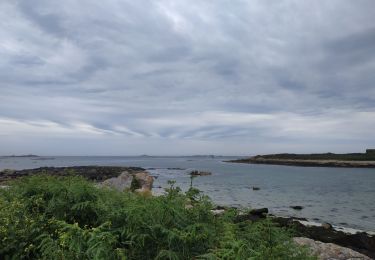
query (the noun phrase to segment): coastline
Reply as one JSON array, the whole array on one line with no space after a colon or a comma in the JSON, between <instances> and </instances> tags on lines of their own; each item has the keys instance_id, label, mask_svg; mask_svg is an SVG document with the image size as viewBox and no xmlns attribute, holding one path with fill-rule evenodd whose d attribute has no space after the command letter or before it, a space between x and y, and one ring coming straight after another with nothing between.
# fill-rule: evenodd
<instances>
[{"instance_id":1,"label":"coastline","mask_svg":"<svg viewBox=\"0 0 375 260\"><path fill-rule=\"evenodd\" d=\"M280 159L257 157L250 157L250 158L234 160L226 161L224 162L236 163L259 164L280 165L291 166L314 167L328 167L349 168L375 168L375 161L352 161L330 160L314 160L292 159Z\"/></svg>"},{"instance_id":2,"label":"coastline","mask_svg":"<svg viewBox=\"0 0 375 260\"><path fill-rule=\"evenodd\" d=\"M355 250L371 257L375 257L375 235L373 231L368 231L322 223L314 222L304 218L298 218L290 216L283 216L268 214L268 208L265 215L263 210L259 215L258 210L254 209L248 213L241 215L241 209L235 208L242 220L258 221L263 218L268 217L282 227L294 229L299 236L308 238L326 243L332 243ZM123 171L135 173L144 170L143 168L135 167L94 166L77 166L73 167L46 167L16 171L6 171L0 172L0 183L5 183L10 180L20 177L29 176L41 172L52 175L63 176L68 176L72 174L80 175L90 180L101 183L106 180L119 177ZM218 210L222 207L217 206Z\"/></svg>"}]
</instances>

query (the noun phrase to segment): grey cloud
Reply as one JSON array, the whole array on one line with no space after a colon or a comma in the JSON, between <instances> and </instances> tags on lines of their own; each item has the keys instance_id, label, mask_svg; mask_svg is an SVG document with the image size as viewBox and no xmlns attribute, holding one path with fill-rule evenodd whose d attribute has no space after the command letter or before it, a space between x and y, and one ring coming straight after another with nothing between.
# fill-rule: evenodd
<instances>
[{"instance_id":1,"label":"grey cloud","mask_svg":"<svg viewBox=\"0 0 375 260\"><path fill-rule=\"evenodd\" d=\"M60 11L56 8L53 13L44 13L37 8L41 6L40 5L41 1L37 0L32 0L26 1L22 0L18 0L17 2L19 9L24 15L27 19L34 23L40 28L46 32L58 36L64 35L65 30L62 24L63 22L63 18L56 14Z\"/></svg>"},{"instance_id":2,"label":"grey cloud","mask_svg":"<svg viewBox=\"0 0 375 260\"><path fill-rule=\"evenodd\" d=\"M361 149L364 144L373 145L371 137L358 140L363 128L372 126L374 119L365 114L375 112L375 56L374 1L364 0L359 3L346 0L303 2L289 1L230 1L200 2L163 0L153 1L80 1L6 0L1 3L0 45L0 137L4 142L3 131L8 133L8 126L1 122L20 122L19 140L26 140L28 128L32 133L35 147L44 136L37 131L49 131L52 143L58 143L68 135L75 140L71 146L78 144L83 135L93 135L95 147L110 149L105 143L139 144L140 153L147 153L148 149L157 151L157 146L177 145L188 153L200 153L196 149L209 153L210 149L221 151L235 151L237 146L244 153L254 143L260 150L263 142L270 147L275 143L288 149L301 149L303 143L326 149L330 145L338 150L346 148ZM344 115L358 122L358 129L342 129ZM308 127L299 126L313 121L317 134L311 133ZM285 124L277 118L283 115L293 125ZM331 133L335 131L344 132L336 137ZM290 144L294 142L302 143L301 146Z\"/></svg>"}]
</instances>

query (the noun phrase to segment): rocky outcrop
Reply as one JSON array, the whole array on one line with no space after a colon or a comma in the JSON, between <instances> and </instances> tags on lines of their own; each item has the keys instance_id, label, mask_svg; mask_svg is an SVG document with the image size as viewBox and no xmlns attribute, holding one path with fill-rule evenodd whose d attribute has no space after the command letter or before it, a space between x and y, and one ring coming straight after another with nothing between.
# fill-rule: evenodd
<instances>
[{"instance_id":1,"label":"rocky outcrop","mask_svg":"<svg viewBox=\"0 0 375 260\"><path fill-rule=\"evenodd\" d=\"M127 189L130 189L132 181L133 181L133 175L128 172L129 171L124 171L117 177L113 177L103 181L103 182L100 183L100 186L105 187L113 188L120 191L123 191Z\"/></svg>"},{"instance_id":2,"label":"rocky outcrop","mask_svg":"<svg viewBox=\"0 0 375 260\"><path fill-rule=\"evenodd\" d=\"M129 190L131 190L137 192L141 192L151 191L154 178L148 174L150 173L144 171L144 172L131 173L127 171L123 171L118 177L114 177L106 180L101 183L100 186L113 188L120 191Z\"/></svg>"},{"instance_id":3,"label":"rocky outcrop","mask_svg":"<svg viewBox=\"0 0 375 260\"><path fill-rule=\"evenodd\" d=\"M252 157L251 158L235 160L228 161L228 162L241 163L261 164L282 165L294 166L317 167L333 167L354 168L375 168L375 161L351 161L329 160L313 160L291 159L276 159L264 158L260 156Z\"/></svg>"},{"instance_id":4,"label":"rocky outcrop","mask_svg":"<svg viewBox=\"0 0 375 260\"><path fill-rule=\"evenodd\" d=\"M354 250L370 257L371 258L375 258L375 236L364 232L350 233L341 231L334 228L330 225L314 223L309 222L303 219L288 218L282 217L278 217L272 216L272 220L277 223L282 227L293 228L299 236L310 238L314 240L320 241L326 243L331 243L350 248Z\"/></svg>"},{"instance_id":5,"label":"rocky outcrop","mask_svg":"<svg viewBox=\"0 0 375 260\"><path fill-rule=\"evenodd\" d=\"M319 260L334 260L332 259L343 260L355 259L372 260L368 256L364 255L353 250L349 248L347 248L331 243L325 243L311 239L303 237L296 237L292 239L296 244L307 247L312 254L317 256Z\"/></svg>"},{"instance_id":6,"label":"rocky outcrop","mask_svg":"<svg viewBox=\"0 0 375 260\"><path fill-rule=\"evenodd\" d=\"M144 171L144 169L139 167L126 167L104 166L74 166L72 167L44 167L32 169L20 170L7 170L0 172L0 183L8 181L16 178L38 174L45 174L57 176L66 176L75 175L82 176L87 179L95 181L102 181L110 178L117 177L122 173L126 171L132 174L135 173Z\"/></svg>"},{"instance_id":7,"label":"rocky outcrop","mask_svg":"<svg viewBox=\"0 0 375 260\"><path fill-rule=\"evenodd\" d=\"M259 209L251 209L250 211L246 212L240 212L235 218L235 222L252 221L258 221L258 220L266 218L268 213L268 208L261 208Z\"/></svg>"},{"instance_id":8,"label":"rocky outcrop","mask_svg":"<svg viewBox=\"0 0 375 260\"><path fill-rule=\"evenodd\" d=\"M139 172L135 174L134 177L137 181L140 187L134 191L140 192L151 191L154 179L152 176L151 176L146 172Z\"/></svg>"},{"instance_id":9,"label":"rocky outcrop","mask_svg":"<svg viewBox=\"0 0 375 260\"><path fill-rule=\"evenodd\" d=\"M201 171L193 170L195 171L191 171L189 174L192 176L207 176L212 175L212 173L207 171Z\"/></svg>"}]
</instances>

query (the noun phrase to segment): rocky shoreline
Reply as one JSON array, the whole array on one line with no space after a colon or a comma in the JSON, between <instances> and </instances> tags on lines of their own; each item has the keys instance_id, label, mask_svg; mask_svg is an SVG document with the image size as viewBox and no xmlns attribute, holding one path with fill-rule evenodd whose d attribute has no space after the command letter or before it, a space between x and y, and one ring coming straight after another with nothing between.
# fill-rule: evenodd
<instances>
[{"instance_id":1,"label":"rocky shoreline","mask_svg":"<svg viewBox=\"0 0 375 260\"><path fill-rule=\"evenodd\" d=\"M146 170L139 167L128 167L106 166L73 166L71 167L43 167L31 169L17 170L11 170L7 169L0 172L0 183L2 183L21 177L33 175L38 174L45 174L57 176L63 176L76 175L81 176L89 180L96 181L104 181L104 180L120 176L121 173L126 172L132 173L143 172Z\"/></svg>"},{"instance_id":2,"label":"rocky shoreline","mask_svg":"<svg viewBox=\"0 0 375 260\"><path fill-rule=\"evenodd\" d=\"M252 157L244 159L232 160L225 162L237 163L260 164L281 165L292 166L315 167L332 167L353 168L375 168L375 161L351 161L329 160L313 160L291 159L276 159L264 158L260 156L255 156L257 157Z\"/></svg>"},{"instance_id":3,"label":"rocky shoreline","mask_svg":"<svg viewBox=\"0 0 375 260\"><path fill-rule=\"evenodd\" d=\"M268 214L268 208L254 209L245 213L241 213L238 209L237 222L248 221L257 221L269 217L275 223L282 227L291 228L296 232L295 236L306 238L313 240L297 239L298 243L307 244L311 247L313 251L323 255L329 250L344 252L352 256L358 252L371 258L375 258L375 235L360 231L351 233L340 230L327 223L323 224L309 222L307 219L301 219L290 217L281 217ZM45 167L33 169L19 170L20 171L5 170L0 172L0 184L6 184L6 182L20 177L41 173L57 176L61 176L78 175L91 180L98 182L98 185L105 187L111 187L120 190L124 190L128 189L137 192L150 192L152 188L153 178L143 168L137 167L88 166L77 166L73 167ZM215 214L220 214L229 208L219 206L211 211ZM349 248L356 252L344 249ZM341 250L340 246L345 248Z\"/></svg>"},{"instance_id":4,"label":"rocky shoreline","mask_svg":"<svg viewBox=\"0 0 375 260\"><path fill-rule=\"evenodd\" d=\"M375 234L370 233L358 230L351 230L351 232L345 230L342 230L327 223L319 223L311 222L304 218L284 217L276 216L268 213L268 208L262 208L260 209L254 209L248 212L238 214L237 218L237 222L250 221L258 221L267 217L271 219L275 223L280 226L294 230L294 237L301 237L310 239L309 243L314 244L318 247L329 248L338 251L337 253L347 252L348 256L355 254L347 248L371 258L367 259L375 259ZM219 207L212 212L219 214L221 214L227 209L224 207ZM328 259L349 259L351 258L326 258ZM354 258L357 259L366 259L368 258ZM325 252L324 253L329 254L329 252ZM327 259L325 258L318 258L321 259Z\"/></svg>"}]
</instances>

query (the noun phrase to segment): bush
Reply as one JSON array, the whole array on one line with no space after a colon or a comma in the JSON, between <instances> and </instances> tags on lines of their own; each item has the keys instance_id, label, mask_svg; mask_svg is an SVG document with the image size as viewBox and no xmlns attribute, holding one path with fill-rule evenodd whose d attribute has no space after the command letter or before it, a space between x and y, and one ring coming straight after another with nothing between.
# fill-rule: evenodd
<instances>
[{"instance_id":1,"label":"bush","mask_svg":"<svg viewBox=\"0 0 375 260\"><path fill-rule=\"evenodd\" d=\"M185 194L172 182L165 195L157 197L147 197L128 192L120 192L109 189L96 187L95 184L78 177L32 176L13 182L9 189L0 190L0 259L7 259L165 259L310 259L305 251L291 243L290 234L287 230L277 227L268 220L256 223L244 222L236 224L233 222L236 212L231 210L222 216L214 216L210 210L213 206L208 198L193 188Z\"/></svg>"}]
</instances>

